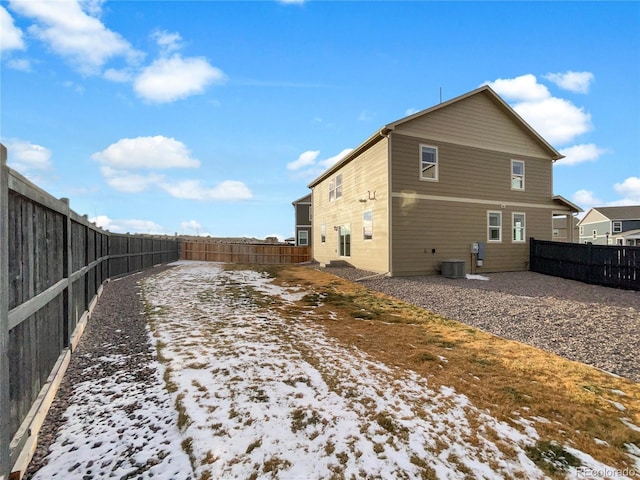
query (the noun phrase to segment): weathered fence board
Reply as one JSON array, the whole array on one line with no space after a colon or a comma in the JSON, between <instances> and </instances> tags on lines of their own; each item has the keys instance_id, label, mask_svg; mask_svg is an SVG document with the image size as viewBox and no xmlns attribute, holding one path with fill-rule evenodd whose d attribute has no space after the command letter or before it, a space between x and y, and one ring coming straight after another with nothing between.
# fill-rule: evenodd
<instances>
[{"instance_id":1,"label":"weathered fence board","mask_svg":"<svg viewBox=\"0 0 640 480\"><path fill-rule=\"evenodd\" d=\"M311 247L304 247L285 245L224 243L203 241L183 241L181 243L181 259L245 264L291 264L307 262L312 259Z\"/></svg>"},{"instance_id":2,"label":"weathered fence board","mask_svg":"<svg viewBox=\"0 0 640 480\"><path fill-rule=\"evenodd\" d=\"M635 290L640 290L640 247L630 246L612 246L543 241L530 239L530 269L535 272L611 287Z\"/></svg>"},{"instance_id":3,"label":"weathered fence board","mask_svg":"<svg viewBox=\"0 0 640 480\"><path fill-rule=\"evenodd\" d=\"M6 480L14 466L22 468L30 459L41 423L66 367L72 347L76 344L104 283L107 279L179 259L179 248L177 239L159 239L143 236L111 234L100 229L70 209L68 200L54 198L6 165L6 148L0 144L0 360L0 480ZM16 465L18 458L22 464Z\"/></svg>"}]
</instances>

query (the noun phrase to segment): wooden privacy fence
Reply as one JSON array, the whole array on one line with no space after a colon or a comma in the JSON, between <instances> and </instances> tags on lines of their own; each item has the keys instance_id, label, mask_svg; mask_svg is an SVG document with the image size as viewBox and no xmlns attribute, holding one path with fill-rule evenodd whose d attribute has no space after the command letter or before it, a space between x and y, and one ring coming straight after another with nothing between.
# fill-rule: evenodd
<instances>
[{"instance_id":1,"label":"wooden privacy fence","mask_svg":"<svg viewBox=\"0 0 640 480\"><path fill-rule=\"evenodd\" d=\"M70 209L68 199L56 199L7 166L7 149L0 144L0 460L0 480L8 479L12 470L21 471L29 462L37 441L38 432L91 311L107 279L133 272L158 264L177 260L179 254L178 241L151 237L113 234L102 230Z\"/></svg>"},{"instance_id":2,"label":"wooden privacy fence","mask_svg":"<svg viewBox=\"0 0 640 480\"><path fill-rule=\"evenodd\" d=\"M248 264L292 264L310 261L312 256L311 247L304 247L285 245L255 244L220 243L203 240L182 240L181 245L181 260L194 260Z\"/></svg>"},{"instance_id":3,"label":"wooden privacy fence","mask_svg":"<svg viewBox=\"0 0 640 480\"><path fill-rule=\"evenodd\" d=\"M576 280L587 283L619 288L635 290L640 290L640 247L624 246L613 246L568 243L537 240L530 238L530 271Z\"/></svg>"}]
</instances>

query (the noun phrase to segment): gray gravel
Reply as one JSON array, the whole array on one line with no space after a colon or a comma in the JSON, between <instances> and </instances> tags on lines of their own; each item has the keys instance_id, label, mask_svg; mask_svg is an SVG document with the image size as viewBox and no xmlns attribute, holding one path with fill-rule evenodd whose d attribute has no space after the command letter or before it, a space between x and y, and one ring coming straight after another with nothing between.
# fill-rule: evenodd
<instances>
[{"instance_id":1,"label":"gray gravel","mask_svg":"<svg viewBox=\"0 0 640 480\"><path fill-rule=\"evenodd\" d=\"M511 272L484 275L490 280L451 279L440 276L392 277L378 276L362 280L374 273L352 268L324 268L327 272L362 284L371 289L390 295L451 319L457 320L496 335L525 343L582 363L640 382L640 293L636 292L592 285L531 272Z\"/></svg>"}]
</instances>

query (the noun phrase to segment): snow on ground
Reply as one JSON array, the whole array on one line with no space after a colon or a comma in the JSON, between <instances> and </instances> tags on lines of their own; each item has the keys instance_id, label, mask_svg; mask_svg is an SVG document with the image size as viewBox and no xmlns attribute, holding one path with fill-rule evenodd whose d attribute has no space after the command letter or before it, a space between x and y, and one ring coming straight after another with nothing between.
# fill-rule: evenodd
<instances>
[{"instance_id":1,"label":"snow on ground","mask_svg":"<svg viewBox=\"0 0 640 480\"><path fill-rule=\"evenodd\" d=\"M33 480L120 479L188 480L194 478L188 456L182 451L181 444L182 438L176 425L177 415L173 405L173 397L166 391L162 377L163 366L154 361L148 370L149 375L144 383L135 378L135 373L124 368L111 375L103 376L92 367L85 369L86 381L74 385L74 392L64 415L65 423L56 440L51 446L47 464L34 475ZM99 358L104 363L125 364L123 355L111 355Z\"/></svg>"},{"instance_id":2,"label":"snow on ground","mask_svg":"<svg viewBox=\"0 0 640 480\"><path fill-rule=\"evenodd\" d=\"M157 337L190 422L182 434L190 439L197 477L208 472L212 478L270 478L277 471L277 478L328 478L335 474L349 478L420 478L426 471L440 478L462 478L472 471L475 478L525 477L531 479L545 476L524 453L524 447L535 441L471 405L466 397L446 388L434 391L415 373L397 371L370 359L359 350L343 347L324 335L320 328L302 315L290 320L276 306L292 308L292 292L269 283L268 278L255 272L225 271L217 265L192 262L145 280L145 300L161 313L153 315ZM258 292L268 294L269 302L263 302Z\"/></svg>"},{"instance_id":3,"label":"snow on ground","mask_svg":"<svg viewBox=\"0 0 640 480\"><path fill-rule=\"evenodd\" d=\"M151 388L127 382L126 370L98 383L90 380L78 385L66 416L68 423L53 448L49 463L35 478L151 478L161 480L213 479L428 478L448 479L469 478L545 478L543 472L525 455L525 448L536 443L535 423L519 430L474 407L465 396L445 387L433 390L420 375L378 363L354 347L345 347L328 337L311 317L314 308L294 304L306 292L274 285L267 276L251 271L226 271L218 264L199 262L177 262L176 267L144 280L144 295L152 331L151 340L158 348L162 364L156 366ZM95 472L74 472L72 466L86 456L95 458ZM602 468L607 467L583 455L585 467ZM129 452L119 447L118 436L128 436ZM161 384L163 374L172 393L168 394ZM126 414L136 403L135 416ZM137 475L136 465L148 466ZM104 357L119 363L119 358Z\"/></svg>"}]
</instances>

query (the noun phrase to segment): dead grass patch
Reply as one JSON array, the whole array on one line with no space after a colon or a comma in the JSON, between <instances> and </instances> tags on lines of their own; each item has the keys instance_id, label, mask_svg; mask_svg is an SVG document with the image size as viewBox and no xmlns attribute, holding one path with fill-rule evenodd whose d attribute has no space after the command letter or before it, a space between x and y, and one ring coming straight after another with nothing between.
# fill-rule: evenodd
<instances>
[{"instance_id":1,"label":"dead grass patch","mask_svg":"<svg viewBox=\"0 0 640 480\"><path fill-rule=\"evenodd\" d=\"M603 462L620 469L632 467L626 445L633 444L640 447L640 433L623 424L620 419L624 416L636 425L640 425L640 384L635 383L521 343L500 338L401 301L323 272L303 267L279 267L274 283L304 286L310 292L299 303L300 309L314 307L313 319L323 326L327 333L346 345L355 346L377 360L389 365L413 370L428 379L430 388L437 391L440 386L448 386L467 396L476 407L487 410L495 418L513 424L518 417L535 421L535 427L541 438L540 443L527 453L532 457L548 458L553 455L553 446L567 443ZM291 320L295 322L296 309L288 309ZM622 404L626 410L620 412L612 402ZM606 446L594 439L608 442Z\"/></svg>"}]
</instances>

